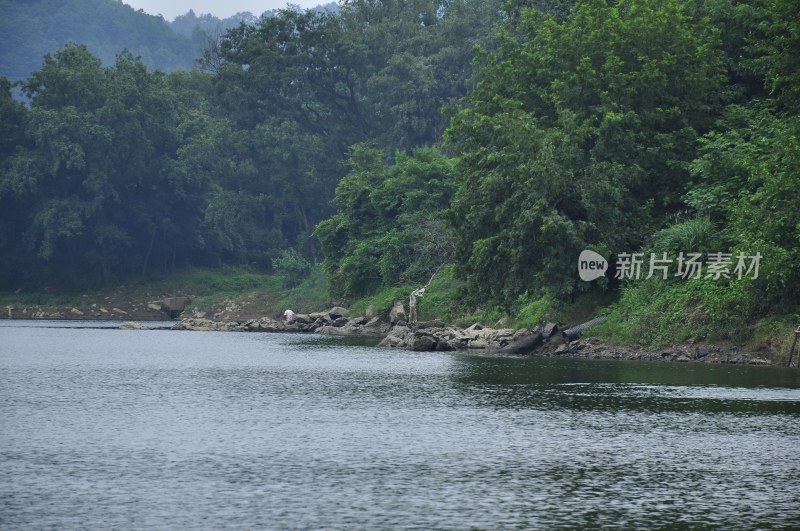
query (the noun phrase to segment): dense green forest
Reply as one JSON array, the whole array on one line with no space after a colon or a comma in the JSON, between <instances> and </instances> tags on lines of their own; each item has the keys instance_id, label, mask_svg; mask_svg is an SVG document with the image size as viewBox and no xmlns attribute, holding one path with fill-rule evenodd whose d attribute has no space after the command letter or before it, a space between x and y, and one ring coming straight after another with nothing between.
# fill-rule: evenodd
<instances>
[{"instance_id":1,"label":"dense green forest","mask_svg":"<svg viewBox=\"0 0 800 531\"><path fill-rule=\"evenodd\" d=\"M321 263L333 298L348 301L394 287L426 285L435 276L451 290L446 312L490 311L531 323L577 304L610 304L612 337L651 344L692 335L740 338L760 319L794 315L800 299L800 78L800 11L792 0L578 0L347 0L337 12L282 10L251 25L243 24L206 43L196 69L166 73L148 68L144 59L123 51L108 67L83 44L72 44L44 57L43 66L19 83L26 101L12 98L13 82L2 80L0 143L0 282L6 289L57 275L65 282L113 282L190 266L244 265L269 272L274 268L302 275ZM698 275L646 275L654 263L681 264L689 253L725 261ZM587 283L577 275L577 258L583 249L595 250L610 261L606 276ZM642 278L618 274L625 255L642 253ZM749 275L737 269L746 257Z\"/></svg>"}]
</instances>

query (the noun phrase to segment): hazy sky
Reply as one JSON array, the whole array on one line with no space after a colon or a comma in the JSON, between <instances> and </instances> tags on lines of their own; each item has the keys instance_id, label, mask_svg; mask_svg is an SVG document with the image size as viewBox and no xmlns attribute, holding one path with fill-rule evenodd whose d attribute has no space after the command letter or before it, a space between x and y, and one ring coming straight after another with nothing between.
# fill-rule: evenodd
<instances>
[{"instance_id":1,"label":"hazy sky","mask_svg":"<svg viewBox=\"0 0 800 531\"><path fill-rule=\"evenodd\" d=\"M223 1L215 0L123 0L123 3L127 4L137 10L142 9L147 13L155 15L161 14L166 20L171 21L176 17L184 14L192 8L197 15L209 13L220 18L227 18L239 12L249 11L257 16L268 10L286 7L288 3L299 5L304 8L310 8L322 4L328 3L332 0L293 0L289 2L285 0L227 0Z\"/></svg>"}]
</instances>

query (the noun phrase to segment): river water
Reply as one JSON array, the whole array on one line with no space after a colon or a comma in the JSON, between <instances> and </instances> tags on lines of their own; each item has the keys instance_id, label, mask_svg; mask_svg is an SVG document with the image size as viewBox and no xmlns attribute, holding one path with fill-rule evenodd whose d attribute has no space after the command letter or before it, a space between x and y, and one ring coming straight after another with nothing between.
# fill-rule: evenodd
<instances>
[{"instance_id":1,"label":"river water","mask_svg":"<svg viewBox=\"0 0 800 531\"><path fill-rule=\"evenodd\" d=\"M305 335L111 329L108 324L4 321L0 331L0 529L81 528L450 529L621 528L685 527L718 529L793 528L800 526L800 371L774 368L523 358L457 353L418 353L377 348L345 339Z\"/></svg>"}]
</instances>

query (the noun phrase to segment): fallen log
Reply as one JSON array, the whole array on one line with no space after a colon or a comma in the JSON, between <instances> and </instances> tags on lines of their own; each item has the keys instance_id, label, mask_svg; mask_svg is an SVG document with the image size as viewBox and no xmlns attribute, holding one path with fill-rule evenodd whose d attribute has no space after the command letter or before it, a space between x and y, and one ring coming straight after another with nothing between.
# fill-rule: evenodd
<instances>
[{"instance_id":1,"label":"fallen log","mask_svg":"<svg viewBox=\"0 0 800 531\"><path fill-rule=\"evenodd\" d=\"M535 334L527 335L512 343L498 350L499 353L510 354L517 354L524 355L530 353L542 343L544 338L542 333L537 333Z\"/></svg>"},{"instance_id":2,"label":"fallen log","mask_svg":"<svg viewBox=\"0 0 800 531\"><path fill-rule=\"evenodd\" d=\"M563 331L561 336L567 341L572 341L578 338L584 330L606 322L608 318L607 316L600 316L586 322Z\"/></svg>"}]
</instances>

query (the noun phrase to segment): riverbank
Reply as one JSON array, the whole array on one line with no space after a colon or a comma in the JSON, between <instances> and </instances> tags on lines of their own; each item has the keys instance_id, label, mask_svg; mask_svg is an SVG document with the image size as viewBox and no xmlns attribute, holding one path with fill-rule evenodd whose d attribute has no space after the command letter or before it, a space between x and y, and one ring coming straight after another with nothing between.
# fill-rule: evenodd
<instances>
[{"instance_id":1,"label":"riverbank","mask_svg":"<svg viewBox=\"0 0 800 531\"><path fill-rule=\"evenodd\" d=\"M706 363L762 366L781 365L782 360L779 355L768 350L754 351L728 343L714 343L690 341L674 344L655 351L611 344L595 337L570 337L552 323L532 329L497 329L476 324L465 328L447 325L437 320L410 325L404 322L392 324L375 317L358 316L350 318L345 308L334 308L321 312L297 315L295 321L287 322L264 317L258 319L221 321L204 318L192 317L180 320L172 328L176 330L293 333L312 333L342 336L374 337L381 340L377 346L417 351L466 351L495 352L504 355L620 360L638 360L686 363Z\"/></svg>"},{"instance_id":2,"label":"riverbank","mask_svg":"<svg viewBox=\"0 0 800 531\"><path fill-rule=\"evenodd\" d=\"M741 364L782 366L787 363L788 345L774 340L778 335L744 345L727 342L691 339L649 348L592 336L594 329L580 337L564 342L558 334L550 336L550 331L515 322L513 329L502 316L477 315L446 323L432 318L443 314L437 295L445 292L447 286L435 286L422 302L421 316L430 320L413 326L404 326L405 315L390 316L388 308L406 294L399 289L389 290L385 295L356 303L350 312L330 302L321 276L312 276L297 287L287 288L283 278L240 270L215 271L191 270L157 281L133 282L96 292L65 294L46 289L36 293L7 293L0 297L0 311L3 318L26 319L115 320L139 323L168 320L181 315L174 327L189 330L229 330L259 332L317 333L335 335L376 337L387 347L415 350L452 350L501 351L523 339L530 341L540 332L543 336L541 341L533 341L535 348L514 350L508 354L535 356ZM575 325L589 319L592 304L583 310L558 316L559 324ZM187 303L179 313L167 311L165 300L187 297ZM285 308L292 308L299 318L289 325L279 319Z\"/></svg>"}]
</instances>

